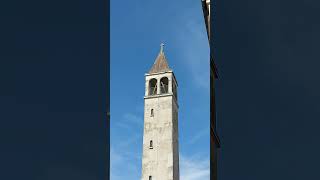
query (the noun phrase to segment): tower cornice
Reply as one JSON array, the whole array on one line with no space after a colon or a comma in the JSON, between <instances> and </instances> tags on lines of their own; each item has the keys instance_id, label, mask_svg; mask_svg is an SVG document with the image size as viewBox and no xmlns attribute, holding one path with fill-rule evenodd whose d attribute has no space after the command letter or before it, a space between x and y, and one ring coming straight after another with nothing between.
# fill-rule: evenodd
<instances>
[{"instance_id":1,"label":"tower cornice","mask_svg":"<svg viewBox=\"0 0 320 180\"><path fill-rule=\"evenodd\" d=\"M167 71L166 71L154 73L145 73L145 76L149 76L156 75L169 73L173 73L173 71L171 70Z\"/></svg>"}]
</instances>

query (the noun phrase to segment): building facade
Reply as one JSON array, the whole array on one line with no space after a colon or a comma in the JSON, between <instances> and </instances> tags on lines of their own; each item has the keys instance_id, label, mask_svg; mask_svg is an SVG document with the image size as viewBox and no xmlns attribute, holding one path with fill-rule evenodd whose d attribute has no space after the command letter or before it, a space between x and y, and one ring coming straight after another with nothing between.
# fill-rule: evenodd
<instances>
[{"instance_id":1,"label":"building facade","mask_svg":"<svg viewBox=\"0 0 320 180\"><path fill-rule=\"evenodd\" d=\"M212 23L212 19L211 12L212 6L210 0L202 0L202 7L206 28L209 42L210 50L210 180L217 180L217 172L218 154L218 150L220 147L220 142L219 137L217 133L216 122L216 118L215 97L215 83L218 76L216 65L214 60L213 43Z\"/></svg>"},{"instance_id":2,"label":"building facade","mask_svg":"<svg viewBox=\"0 0 320 180\"><path fill-rule=\"evenodd\" d=\"M143 148L142 165L142 175L141 180L179 180L179 157L178 134L178 108L177 89L178 85L173 72L169 67L169 66L163 51L163 45L162 43L160 52L150 70L145 76L144 116Z\"/></svg>"}]
</instances>

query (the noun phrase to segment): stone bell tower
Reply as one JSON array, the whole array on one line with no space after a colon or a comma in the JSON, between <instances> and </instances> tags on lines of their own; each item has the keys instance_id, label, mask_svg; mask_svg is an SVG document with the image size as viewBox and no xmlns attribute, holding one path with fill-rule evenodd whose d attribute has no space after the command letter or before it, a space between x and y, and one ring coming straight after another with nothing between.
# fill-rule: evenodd
<instances>
[{"instance_id":1,"label":"stone bell tower","mask_svg":"<svg viewBox=\"0 0 320 180\"><path fill-rule=\"evenodd\" d=\"M178 137L178 114L177 91L177 82L172 70L169 67L163 51L164 44L161 44L161 49L150 71L145 74L145 85L144 108L144 126L143 145L142 168L142 175L141 180L179 180L179 160Z\"/></svg>"}]
</instances>

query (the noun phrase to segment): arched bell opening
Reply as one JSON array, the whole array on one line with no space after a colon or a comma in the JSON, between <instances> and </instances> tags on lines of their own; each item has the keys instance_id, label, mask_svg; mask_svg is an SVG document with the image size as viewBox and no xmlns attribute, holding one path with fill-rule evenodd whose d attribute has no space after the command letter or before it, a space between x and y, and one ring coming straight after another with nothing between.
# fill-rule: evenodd
<instances>
[{"instance_id":1,"label":"arched bell opening","mask_svg":"<svg viewBox=\"0 0 320 180\"><path fill-rule=\"evenodd\" d=\"M161 77L160 84L160 93L163 94L168 93L168 85L169 81L167 77L163 77L162 79Z\"/></svg>"},{"instance_id":2,"label":"arched bell opening","mask_svg":"<svg viewBox=\"0 0 320 180\"><path fill-rule=\"evenodd\" d=\"M157 93L157 80L154 78L150 80L149 83L149 95L156 95Z\"/></svg>"}]
</instances>

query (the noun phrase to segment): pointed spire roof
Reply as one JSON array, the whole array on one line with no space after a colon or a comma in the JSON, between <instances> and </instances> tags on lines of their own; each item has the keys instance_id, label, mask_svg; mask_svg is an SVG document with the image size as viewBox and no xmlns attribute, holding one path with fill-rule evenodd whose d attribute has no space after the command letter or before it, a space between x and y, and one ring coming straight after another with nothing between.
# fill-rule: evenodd
<instances>
[{"instance_id":1,"label":"pointed spire roof","mask_svg":"<svg viewBox=\"0 0 320 180\"><path fill-rule=\"evenodd\" d=\"M149 72L149 74L161 72L170 71L172 70L170 69L167 61L164 54L163 49L164 44L162 42L160 46L160 48L161 46L160 51L152 67Z\"/></svg>"}]
</instances>

